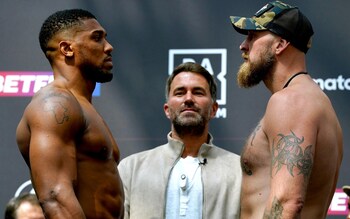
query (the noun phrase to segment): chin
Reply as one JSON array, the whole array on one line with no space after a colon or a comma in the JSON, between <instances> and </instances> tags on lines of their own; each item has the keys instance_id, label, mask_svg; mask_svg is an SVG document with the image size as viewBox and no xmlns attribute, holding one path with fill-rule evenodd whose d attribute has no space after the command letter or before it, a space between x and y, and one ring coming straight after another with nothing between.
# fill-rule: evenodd
<instances>
[{"instance_id":1,"label":"chin","mask_svg":"<svg viewBox=\"0 0 350 219\"><path fill-rule=\"evenodd\" d=\"M103 74L98 76L100 77L96 77L95 80L95 81L99 83L103 83L110 82L113 78L113 74L111 73L107 73Z\"/></svg>"}]
</instances>

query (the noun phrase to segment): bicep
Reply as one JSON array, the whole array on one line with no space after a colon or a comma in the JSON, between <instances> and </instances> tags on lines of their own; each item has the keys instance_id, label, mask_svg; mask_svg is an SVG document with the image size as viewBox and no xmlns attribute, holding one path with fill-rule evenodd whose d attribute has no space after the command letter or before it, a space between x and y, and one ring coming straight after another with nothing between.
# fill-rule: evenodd
<instances>
[{"instance_id":1,"label":"bicep","mask_svg":"<svg viewBox=\"0 0 350 219\"><path fill-rule=\"evenodd\" d=\"M74 185L77 179L77 167L76 163L77 155L77 138L84 127L83 125L82 114L78 105L75 100L66 95L52 95L47 98L43 98L32 102L25 115L30 132L29 153L29 164L31 171L31 176L35 190L40 200L51 205L61 205L57 209L63 209L68 206L77 206L77 201L74 191Z\"/></svg>"},{"instance_id":2,"label":"bicep","mask_svg":"<svg viewBox=\"0 0 350 219\"><path fill-rule=\"evenodd\" d=\"M83 213L75 193L74 185L77 181L76 150L75 140L71 137L67 137L62 130L58 131L54 129L48 128L46 124L45 130L38 127L32 129L29 154L32 182L46 215L59 215L63 218L68 218L74 215L82 215ZM61 127L57 129L67 129L69 132L69 127Z\"/></svg>"},{"instance_id":3,"label":"bicep","mask_svg":"<svg viewBox=\"0 0 350 219\"><path fill-rule=\"evenodd\" d=\"M288 195L292 192L304 199L309 178L312 172L313 163L313 159L315 152L315 147L317 128L309 111L304 109L298 105L289 105L281 101L273 100L268 106L264 124L269 141L269 147L271 154L271 188L274 192L287 193Z\"/></svg>"},{"instance_id":4,"label":"bicep","mask_svg":"<svg viewBox=\"0 0 350 219\"><path fill-rule=\"evenodd\" d=\"M31 172L35 186L39 193L43 192L43 194L50 190L54 190L57 186L72 185L72 183L76 178L76 151L73 141L62 140L62 136L58 135L55 132L46 130L33 130L31 139L29 155ZM70 187L65 189L71 189Z\"/></svg>"}]
</instances>

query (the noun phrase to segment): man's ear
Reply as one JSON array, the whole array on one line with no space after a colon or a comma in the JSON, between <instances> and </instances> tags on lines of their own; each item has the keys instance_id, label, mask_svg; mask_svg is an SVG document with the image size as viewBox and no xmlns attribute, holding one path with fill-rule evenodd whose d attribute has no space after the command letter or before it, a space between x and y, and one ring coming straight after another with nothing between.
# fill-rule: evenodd
<instances>
[{"instance_id":1,"label":"man's ear","mask_svg":"<svg viewBox=\"0 0 350 219\"><path fill-rule=\"evenodd\" d=\"M278 42L276 49L276 55L278 55L282 52L289 46L290 42L282 38L280 38L280 40Z\"/></svg>"},{"instance_id":2,"label":"man's ear","mask_svg":"<svg viewBox=\"0 0 350 219\"><path fill-rule=\"evenodd\" d=\"M64 56L69 57L73 57L74 54L72 49L71 44L69 41L62 41L59 43L59 47L60 51Z\"/></svg>"},{"instance_id":3,"label":"man's ear","mask_svg":"<svg viewBox=\"0 0 350 219\"><path fill-rule=\"evenodd\" d=\"M170 119L170 116L169 107L167 103L166 102L163 106L164 112L167 118Z\"/></svg>"},{"instance_id":4,"label":"man's ear","mask_svg":"<svg viewBox=\"0 0 350 219\"><path fill-rule=\"evenodd\" d=\"M212 105L212 109L210 117L211 117L211 119L215 117L216 115L216 113L219 107L217 102L215 101Z\"/></svg>"}]
</instances>

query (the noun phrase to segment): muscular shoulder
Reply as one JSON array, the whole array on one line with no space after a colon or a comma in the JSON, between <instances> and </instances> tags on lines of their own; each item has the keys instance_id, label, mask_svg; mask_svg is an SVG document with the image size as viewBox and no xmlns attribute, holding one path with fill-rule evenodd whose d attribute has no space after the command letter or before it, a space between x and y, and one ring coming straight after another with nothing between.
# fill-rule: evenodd
<instances>
[{"instance_id":1,"label":"muscular shoulder","mask_svg":"<svg viewBox=\"0 0 350 219\"><path fill-rule=\"evenodd\" d=\"M268 103L264 117L262 120L262 129L270 141L269 145L272 145L272 141L278 139L282 136L290 135L294 137L294 134L300 138L300 139L305 138L308 145L310 144L314 145L319 128L324 118L329 115L329 111L332 107L328 98L316 84L312 83L304 83L299 85L284 89L272 95Z\"/></svg>"},{"instance_id":2,"label":"muscular shoulder","mask_svg":"<svg viewBox=\"0 0 350 219\"><path fill-rule=\"evenodd\" d=\"M32 129L36 126L45 126L47 129L51 125L72 125L75 123L79 123L83 122L83 113L79 103L72 93L65 89L53 87L47 87L38 92L32 99L26 108L24 114L24 119Z\"/></svg>"},{"instance_id":3,"label":"muscular shoulder","mask_svg":"<svg viewBox=\"0 0 350 219\"><path fill-rule=\"evenodd\" d=\"M291 110L300 108L306 105L308 101L309 97L301 92L293 89L288 89L290 90L285 89L287 90L282 90L273 94L269 100L268 103L267 108L267 112L269 112L269 110Z\"/></svg>"},{"instance_id":4,"label":"muscular shoulder","mask_svg":"<svg viewBox=\"0 0 350 219\"><path fill-rule=\"evenodd\" d=\"M265 117L266 116L275 118L282 117L288 119L288 118L292 119L305 118L311 119L319 117L322 112L322 109L329 106L329 100L325 94L315 85L311 84L310 87L297 86L292 88L282 90L272 95L268 103Z\"/></svg>"}]
</instances>

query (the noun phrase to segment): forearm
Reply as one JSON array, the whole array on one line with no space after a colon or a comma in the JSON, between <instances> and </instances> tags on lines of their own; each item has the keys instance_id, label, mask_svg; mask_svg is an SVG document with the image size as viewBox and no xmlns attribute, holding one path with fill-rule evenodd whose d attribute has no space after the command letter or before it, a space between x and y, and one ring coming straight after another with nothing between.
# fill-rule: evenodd
<instances>
[{"instance_id":1,"label":"forearm","mask_svg":"<svg viewBox=\"0 0 350 219\"><path fill-rule=\"evenodd\" d=\"M56 189L46 190L47 192L40 191L38 197L43 210L47 219L84 219L86 218L83 210L73 190L69 187L64 187L61 183L62 189Z\"/></svg>"},{"instance_id":2,"label":"forearm","mask_svg":"<svg viewBox=\"0 0 350 219\"><path fill-rule=\"evenodd\" d=\"M69 207L66 204L58 202L57 200L52 200L48 201L45 201L41 202L42 207L46 218L49 219L84 219L86 218L83 211L81 207L78 203L70 203Z\"/></svg>"}]
</instances>

